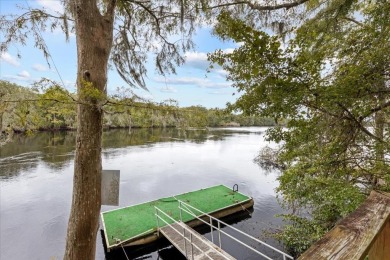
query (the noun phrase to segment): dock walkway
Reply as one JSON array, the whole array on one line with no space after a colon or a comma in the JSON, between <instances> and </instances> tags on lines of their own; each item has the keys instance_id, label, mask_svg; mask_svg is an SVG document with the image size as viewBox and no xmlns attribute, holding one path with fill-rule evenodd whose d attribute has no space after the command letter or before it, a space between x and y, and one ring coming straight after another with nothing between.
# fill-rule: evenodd
<instances>
[{"instance_id":1,"label":"dock walkway","mask_svg":"<svg viewBox=\"0 0 390 260\"><path fill-rule=\"evenodd\" d=\"M215 260L222 260L224 259L231 260L235 258L222 250L222 241L221 236L232 239L234 241L258 254L258 256L264 259L272 260L272 258L261 252L249 244L235 237L221 229L222 227L234 230L253 242L255 242L272 250L283 257L283 260L294 259L291 256L250 235L245 233L210 215L200 210L185 202L179 200L179 210L180 220L178 221L172 218L169 213L165 212L157 207L155 207L155 213L158 230L158 232L165 236L187 259L196 260L200 259L204 260L208 259ZM184 214L189 214L210 227L211 241L208 240L186 225L182 220ZM214 231L218 237L214 240ZM174 222L170 223L169 224L169 220ZM216 243L220 244L218 247Z\"/></svg>"},{"instance_id":2,"label":"dock walkway","mask_svg":"<svg viewBox=\"0 0 390 260\"><path fill-rule=\"evenodd\" d=\"M230 255L214 244L212 243L203 236L182 222L176 222L176 223L160 228L160 232L188 259L199 260L213 259L214 260L223 260L227 259L231 260L236 259Z\"/></svg>"}]
</instances>

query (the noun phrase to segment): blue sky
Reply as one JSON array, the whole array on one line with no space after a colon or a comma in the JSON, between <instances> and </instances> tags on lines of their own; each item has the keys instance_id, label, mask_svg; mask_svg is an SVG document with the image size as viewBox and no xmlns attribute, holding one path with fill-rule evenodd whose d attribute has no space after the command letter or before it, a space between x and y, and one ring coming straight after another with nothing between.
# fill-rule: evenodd
<instances>
[{"instance_id":1,"label":"blue sky","mask_svg":"<svg viewBox=\"0 0 390 260\"><path fill-rule=\"evenodd\" d=\"M201 105L209 108L216 107L224 107L226 103L234 101L236 97L232 95L235 91L225 79L225 72L219 68L210 73L205 73L208 66L207 53L217 49L230 50L238 46L232 42L222 42L210 34L210 28L199 28L194 37L196 47L194 51L186 53L186 63L177 69L177 75L168 75L164 78L156 72L151 61L147 64L148 72L146 81L149 91L135 90L137 94L157 102L169 99L174 99L178 101L180 106ZM32 39L25 46L13 45L6 52L1 53L0 70L0 78L26 86L43 77L49 78L53 80L60 81L59 77L54 68L53 64L49 67L41 51L35 48ZM77 66L75 36L71 36L69 42L65 42L65 38L60 30L53 33L42 33L47 45L67 89L74 92ZM12 0L0 0L0 14L16 14L22 12L15 5L26 6L26 1ZM44 7L48 10L57 11L61 9L60 2L55 0L38 0L27 2L32 7ZM108 93L114 93L115 89L126 85L117 74L115 70L109 72L108 81ZM22 57L17 59L18 52Z\"/></svg>"}]
</instances>

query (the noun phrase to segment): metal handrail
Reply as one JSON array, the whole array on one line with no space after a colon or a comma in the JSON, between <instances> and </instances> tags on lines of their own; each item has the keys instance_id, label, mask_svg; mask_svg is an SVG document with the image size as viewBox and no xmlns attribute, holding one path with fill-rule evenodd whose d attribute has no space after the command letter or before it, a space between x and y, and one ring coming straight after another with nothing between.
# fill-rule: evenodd
<instances>
[{"instance_id":1,"label":"metal handrail","mask_svg":"<svg viewBox=\"0 0 390 260\"><path fill-rule=\"evenodd\" d=\"M219 247L222 248L221 236L219 235L222 233L228 237L243 245L244 246L258 254L269 260L272 260L272 258L270 258L264 254L257 250L249 246L236 238L225 232L220 229L220 228L221 227L217 228L213 225L196 216L194 213L183 208L179 208L182 210L193 216L205 224L211 227L211 238L213 243L214 243L213 234L213 230L215 227L218 231L219 237ZM212 220L216 220L214 218L210 218L210 222L212 222ZM201 216L210 216L206 214ZM220 223L219 221L216 223Z\"/></svg>"},{"instance_id":2,"label":"metal handrail","mask_svg":"<svg viewBox=\"0 0 390 260\"><path fill-rule=\"evenodd\" d=\"M230 225L192 206L178 199L179 204L181 223L182 221L182 210L187 213L196 218L211 228L211 237L213 244L214 242L213 233L213 229L217 229L219 237L219 247L222 248L221 237L220 235L221 233L232 239L242 245L267 259L272 259L254 248L244 243L236 238L225 232L220 228L220 224L224 225L241 234L279 253L283 256L283 260L290 259L294 259L293 257L266 243ZM197 211L203 215L199 216L191 211L189 208L191 208ZM205 221L200 217L203 217L206 216L210 219L210 222ZM212 223L213 220L217 222L219 226L215 227ZM187 208L183 208L182 205L185 207Z\"/></svg>"},{"instance_id":3,"label":"metal handrail","mask_svg":"<svg viewBox=\"0 0 390 260\"><path fill-rule=\"evenodd\" d=\"M203 240L201 236L195 233L190 232L189 230L190 238L189 240L185 235L185 230L188 230L187 226L181 221L179 222L157 207L155 207L155 215L157 220L157 224L158 232L160 227L159 223L159 219L163 221L166 225L170 227L177 233L184 238L184 242L185 242L184 246L185 256L188 260L186 245L186 241L190 242L191 246L191 250L192 260L194 256L193 251L193 247L194 247L204 254L202 255L205 256L212 260L212 258L204 251L192 242L192 237L193 235L199 239L199 240ZM183 229L183 234L169 223L162 218L159 214L159 212L163 213L164 215L170 219L175 223L178 223ZM211 248L225 259L229 259L229 258L216 249L212 247Z\"/></svg>"},{"instance_id":4,"label":"metal handrail","mask_svg":"<svg viewBox=\"0 0 390 260\"><path fill-rule=\"evenodd\" d=\"M203 255L207 256L210 260L211 258L207 255L206 255L204 251L197 246L192 244L192 235L190 232L190 238L189 240L186 236L185 238L185 227L182 223L177 221L171 217L159 208L155 207L156 212L155 214L157 219L158 231L160 227L158 219L162 220L166 225L170 227L177 233L181 236L183 237L185 244L184 249L186 258L188 259L187 253L186 242L187 241L189 241L191 243L192 259L193 257L193 246L194 246L203 253ZM175 223L179 223L180 225L183 229L183 234L179 233L181 232L175 228L169 223L162 218L158 213L159 212L161 212Z\"/></svg>"}]
</instances>

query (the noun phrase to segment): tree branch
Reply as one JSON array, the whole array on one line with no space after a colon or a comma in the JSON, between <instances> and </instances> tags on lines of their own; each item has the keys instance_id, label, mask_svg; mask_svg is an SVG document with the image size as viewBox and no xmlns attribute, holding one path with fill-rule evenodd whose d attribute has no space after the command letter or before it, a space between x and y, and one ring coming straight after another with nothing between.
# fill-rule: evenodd
<instances>
[{"instance_id":1,"label":"tree branch","mask_svg":"<svg viewBox=\"0 0 390 260\"><path fill-rule=\"evenodd\" d=\"M385 103L383 103L383 104L371 109L370 110L369 112L364 115L358 118L361 120L362 120L375 113L382 110L383 109L388 108L386 107L390 107L390 101L389 101Z\"/></svg>"},{"instance_id":2,"label":"tree branch","mask_svg":"<svg viewBox=\"0 0 390 260\"><path fill-rule=\"evenodd\" d=\"M134 2L142 8L148 13L149 13L150 16L152 16L156 23L156 28L159 36L160 35L161 37L161 31L159 19L153 12L154 11L152 11L141 2Z\"/></svg>"},{"instance_id":3,"label":"tree branch","mask_svg":"<svg viewBox=\"0 0 390 260\"><path fill-rule=\"evenodd\" d=\"M316 106L316 105L309 101L304 101L301 103L309 108L317 110L323 113L333 117L337 118L340 116L334 113L332 113L328 111L324 108L319 107L321 106Z\"/></svg>"},{"instance_id":4,"label":"tree branch","mask_svg":"<svg viewBox=\"0 0 390 260\"><path fill-rule=\"evenodd\" d=\"M91 105L91 104L83 102L81 102L69 96L72 100L73 101L65 101L53 98L45 98L31 99L13 100L3 100L0 102L5 103L14 103L29 102L33 102L48 101L52 101L57 103L68 104L76 104Z\"/></svg>"},{"instance_id":5,"label":"tree branch","mask_svg":"<svg viewBox=\"0 0 390 260\"><path fill-rule=\"evenodd\" d=\"M156 24L157 34L167 45L169 45L175 49L176 52L176 45L170 42L161 34L160 19L163 19L171 16L157 17L152 10L139 1L135 1L134 3L135 3L145 10L155 21ZM184 15L183 18L180 18L184 20ZM175 17L174 15L173 17Z\"/></svg>"},{"instance_id":6,"label":"tree branch","mask_svg":"<svg viewBox=\"0 0 390 260\"><path fill-rule=\"evenodd\" d=\"M352 18L348 17L344 17L342 18L348 21L352 22L362 27L366 26L362 23Z\"/></svg>"},{"instance_id":7,"label":"tree branch","mask_svg":"<svg viewBox=\"0 0 390 260\"><path fill-rule=\"evenodd\" d=\"M359 129L363 131L366 134L376 140L382 143L386 143L382 139L373 134L364 127L361 123L361 121L357 120L355 116L342 104L338 102L335 103L341 108L348 114L348 118L355 122Z\"/></svg>"},{"instance_id":8,"label":"tree branch","mask_svg":"<svg viewBox=\"0 0 390 260\"><path fill-rule=\"evenodd\" d=\"M37 17L33 16L39 14L41 17L58 19L59 20L63 20L65 19L73 22L76 20L69 18L69 17L65 15L57 16L50 14L39 9L32 9L25 13L24 13L17 18L9 21L16 21L22 18L26 20L31 20ZM30 17L28 18L24 18L25 16Z\"/></svg>"},{"instance_id":9,"label":"tree branch","mask_svg":"<svg viewBox=\"0 0 390 260\"><path fill-rule=\"evenodd\" d=\"M110 0L108 3L105 14L104 13L105 18L109 20L110 21L112 21L115 13L115 9L117 1L118 0Z\"/></svg>"},{"instance_id":10,"label":"tree branch","mask_svg":"<svg viewBox=\"0 0 390 260\"><path fill-rule=\"evenodd\" d=\"M283 9L290 9L290 8L298 6L310 0L298 0L290 3L286 3L274 5L261 5L256 3L252 3L249 1L235 1L232 3L221 4L209 7L207 8L209 9L213 9L230 6L237 5L246 5L250 7L252 9L260 11L267 11Z\"/></svg>"}]
</instances>

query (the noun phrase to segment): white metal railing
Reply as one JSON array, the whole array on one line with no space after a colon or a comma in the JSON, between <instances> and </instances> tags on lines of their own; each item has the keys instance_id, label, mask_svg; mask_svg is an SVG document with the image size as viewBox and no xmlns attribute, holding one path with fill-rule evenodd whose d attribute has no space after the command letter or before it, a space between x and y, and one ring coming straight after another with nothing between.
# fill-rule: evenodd
<instances>
[{"instance_id":1,"label":"white metal railing","mask_svg":"<svg viewBox=\"0 0 390 260\"><path fill-rule=\"evenodd\" d=\"M273 260L271 258L252 247L246 244L229 234L222 230L221 229L221 224L260 244L282 255L284 260L289 259L294 259L293 257L262 241L250 235L245 233L238 229L233 227L222 221L184 202L178 199L179 204L180 214L180 222L183 222L182 217L182 211L183 211L199 220L210 227L211 231L211 240L214 244L214 238L213 231L215 228L218 232L219 247L222 249L221 233L222 234L228 237L249 249L261 256L267 259ZM209 222L205 221L203 218L207 216L209 218ZM196 214L191 210L194 210L202 215ZM217 227L213 225L213 221L217 223Z\"/></svg>"},{"instance_id":2,"label":"white metal railing","mask_svg":"<svg viewBox=\"0 0 390 260\"><path fill-rule=\"evenodd\" d=\"M183 237L184 241L184 254L187 260L189 257L187 251L187 242L189 242L191 246L191 259L194 259L194 247L198 250L205 256L209 259L213 259L204 251L195 244L193 242L193 236L194 236L200 240L203 240L201 236L195 233L194 233L190 231L188 226L181 221L179 222L157 207L155 207L155 213L157 224L157 231L160 232L160 220L164 222L165 224L171 228L182 237ZM168 218L175 223L179 224L183 229L183 232L181 232L175 228L172 224L168 223L165 219L160 216L160 212L161 213L166 217ZM225 259L230 259L215 248L213 247L208 247L211 249L215 252L217 253ZM186 229L189 233L189 238L187 238L186 234L185 234Z\"/></svg>"}]
</instances>

